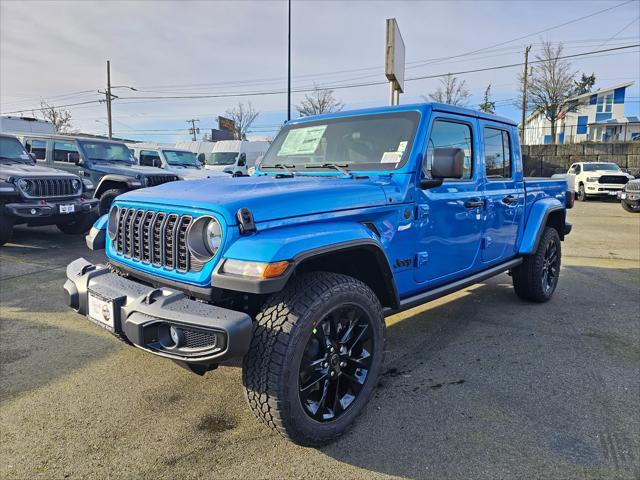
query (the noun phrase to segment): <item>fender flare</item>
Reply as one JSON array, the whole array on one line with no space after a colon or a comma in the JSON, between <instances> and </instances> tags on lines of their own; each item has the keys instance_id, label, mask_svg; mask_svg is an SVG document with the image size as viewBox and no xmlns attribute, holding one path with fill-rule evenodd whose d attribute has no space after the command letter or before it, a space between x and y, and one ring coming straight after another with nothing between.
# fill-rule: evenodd
<instances>
[{"instance_id":1,"label":"fender flare","mask_svg":"<svg viewBox=\"0 0 640 480\"><path fill-rule=\"evenodd\" d=\"M519 255L529 255L534 253L537 249L544 229L548 222L549 218L552 213L565 210L561 202L555 198L544 198L533 203L531 210L527 219L522 241L518 251ZM559 232L562 239L564 236L564 227ZM565 215L563 215L563 225L565 222Z\"/></svg>"},{"instance_id":2,"label":"fender flare","mask_svg":"<svg viewBox=\"0 0 640 480\"><path fill-rule=\"evenodd\" d=\"M130 177L122 175L111 174L107 174L101 178L94 190L94 198L99 198L105 190L104 184L108 182L114 182L122 184L129 190L133 188L129 184L134 180Z\"/></svg>"},{"instance_id":3,"label":"fender flare","mask_svg":"<svg viewBox=\"0 0 640 480\"><path fill-rule=\"evenodd\" d=\"M212 286L235 291L259 294L275 293L284 289L288 281L302 265L310 260L339 253L344 253L350 250L365 250L375 258L376 266L381 273L381 280L388 298L387 303L392 307L399 304L399 298L391 267L383 247L374 233L362 224L354 222L345 222L332 226L332 231L328 233L321 223L310 228L307 224L304 228L294 227L276 229L237 239L217 265L212 276ZM228 258L249 261L272 262L287 260L291 263L285 272L277 278L265 279L247 278L229 275L221 271L224 261ZM257 239L263 245L267 244L267 248L261 251L255 248ZM333 241L324 241L330 236ZM268 237L267 241L258 237ZM282 238L281 244L276 243Z\"/></svg>"}]
</instances>

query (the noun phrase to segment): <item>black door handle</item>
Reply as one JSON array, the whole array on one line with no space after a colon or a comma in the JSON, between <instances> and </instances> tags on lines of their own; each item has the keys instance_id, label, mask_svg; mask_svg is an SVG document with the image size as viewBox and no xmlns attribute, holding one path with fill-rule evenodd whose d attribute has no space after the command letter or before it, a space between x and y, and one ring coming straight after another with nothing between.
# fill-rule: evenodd
<instances>
[{"instance_id":1,"label":"black door handle","mask_svg":"<svg viewBox=\"0 0 640 480\"><path fill-rule=\"evenodd\" d=\"M474 208L483 207L485 203L484 200L469 200L465 202L464 206L467 208Z\"/></svg>"},{"instance_id":2,"label":"black door handle","mask_svg":"<svg viewBox=\"0 0 640 480\"><path fill-rule=\"evenodd\" d=\"M510 205L517 202L518 201L518 197L515 195L511 195L504 197L502 200L502 202L508 205Z\"/></svg>"}]
</instances>

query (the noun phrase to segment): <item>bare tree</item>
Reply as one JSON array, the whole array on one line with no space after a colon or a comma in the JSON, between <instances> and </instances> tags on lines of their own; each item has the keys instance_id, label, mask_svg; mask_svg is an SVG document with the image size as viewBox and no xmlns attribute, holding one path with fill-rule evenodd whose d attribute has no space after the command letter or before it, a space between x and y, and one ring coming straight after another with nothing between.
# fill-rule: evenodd
<instances>
[{"instance_id":1,"label":"bare tree","mask_svg":"<svg viewBox=\"0 0 640 480\"><path fill-rule=\"evenodd\" d=\"M540 111L550 121L552 143L556 143L556 127L558 119L573 107L572 103L567 101L575 93L575 85L574 80L577 72L573 71L569 62L560 58L563 52L563 44L559 43L555 46L550 42L544 41L542 49L542 54L536 55L537 65L532 74L528 88L528 99L534 110Z\"/></svg>"},{"instance_id":2,"label":"bare tree","mask_svg":"<svg viewBox=\"0 0 640 480\"><path fill-rule=\"evenodd\" d=\"M235 125L235 137L239 140L246 140L249 129L260 113L255 110L250 100L245 107L244 103L239 102L237 106L231 109L228 109L224 115L234 121Z\"/></svg>"},{"instance_id":3,"label":"bare tree","mask_svg":"<svg viewBox=\"0 0 640 480\"><path fill-rule=\"evenodd\" d=\"M456 77L450 74L449 74L439 80L441 84L435 92L429 94L428 96L431 101L460 106L464 106L468 105L471 95L466 86L466 80L460 80ZM423 96L424 99L428 101L428 98Z\"/></svg>"},{"instance_id":4,"label":"bare tree","mask_svg":"<svg viewBox=\"0 0 640 480\"><path fill-rule=\"evenodd\" d=\"M42 98L40 104L41 106L40 110L44 119L52 123L58 133L72 133L74 132L71 121L72 116L69 110L57 109L49 104Z\"/></svg>"},{"instance_id":5,"label":"bare tree","mask_svg":"<svg viewBox=\"0 0 640 480\"><path fill-rule=\"evenodd\" d=\"M322 88L314 84L314 90L310 94L306 94L300 105L295 106L301 116L308 116L326 113L330 113L340 111L345 105L336 99L333 94L333 90Z\"/></svg>"},{"instance_id":6,"label":"bare tree","mask_svg":"<svg viewBox=\"0 0 640 480\"><path fill-rule=\"evenodd\" d=\"M482 111L493 114L495 113L495 108L496 102L491 100L491 94L490 90L491 88L491 84L489 84L486 89L484 95L483 102L479 105L479 109Z\"/></svg>"}]
</instances>

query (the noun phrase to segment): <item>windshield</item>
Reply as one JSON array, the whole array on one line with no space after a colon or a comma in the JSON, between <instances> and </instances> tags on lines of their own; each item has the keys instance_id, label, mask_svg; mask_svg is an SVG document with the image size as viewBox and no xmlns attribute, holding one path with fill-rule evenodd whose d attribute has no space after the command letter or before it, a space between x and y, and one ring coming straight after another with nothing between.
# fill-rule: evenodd
<instances>
[{"instance_id":1,"label":"windshield","mask_svg":"<svg viewBox=\"0 0 640 480\"><path fill-rule=\"evenodd\" d=\"M173 166L196 167L200 165L194 153L189 151L167 150L163 150L163 153L167 162Z\"/></svg>"},{"instance_id":2,"label":"windshield","mask_svg":"<svg viewBox=\"0 0 640 480\"><path fill-rule=\"evenodd\" d=\"M234 164L238 155L238 152L216 152L209 155L209 156L206 160L206 165L230 165Z\"/></svg>"},{"instance_id":3,"label":"windshield","mask_svg":"<svg viewBox=\"0 0 640 480\"><path fill-rule=\"evenodd\" d=\"M131 151L123 144L88 141L78 141L84 151L87 158L94 161L115 161L120 162L133 163L134 161Z\"/></svg>"},{"instance_id":4,"label":"windshield","mask_svg":"<svg viewBox=\"0 0 640 480\"><path fill-rule=\"evenodd\" d=\"M615 171L620 171L620 167L618 165L611 163L594 163L590 164L584 164L584 171L594 171L598 170Z\"/></svg>"},{"instance_id":5,"label":"windshield","mask_svg":"<svg viewBox=\"0 0 640 480\"><path fill-rule=\"evenodd\" d=\"M17 162L29 163L33 163L32 159L26 151L23 146L16 138L10 137L0 137L0 160L9 160Z\"/></svg>"},{"instance_id":6,"label":"windshield","mask_svg":"<svg viewBox=\"0 0 640 480\"><path fill-rule=\"evenodd\" d=\"M288 126L283 129L274 141L260 164L260 169L284 165L290 168L301 168L325 165L331 163L363 170L394 170L405 162L411 147L419 119L418 112L399 112L375 115L347 117Z\"/></svg>"}]
</instances>

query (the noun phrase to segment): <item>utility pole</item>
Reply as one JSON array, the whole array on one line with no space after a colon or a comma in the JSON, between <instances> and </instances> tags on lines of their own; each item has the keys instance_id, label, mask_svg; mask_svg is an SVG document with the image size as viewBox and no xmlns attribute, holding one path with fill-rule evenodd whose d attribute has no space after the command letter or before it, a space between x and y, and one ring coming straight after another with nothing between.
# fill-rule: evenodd
<instances>
[{"instance_id":1,"label":"utility pole","mask_svg":"<svg viewBox=\"0 0 640 480\"><path fill-rule=\"evenodd\" d=\"M528 68L528 55L532 45L528 45L525 50L525 59L524 66L523 83L522 106L521 137L521 144L524 144L525 140L525 124L526 116L527 98L528 76L529 75Z\"/></svg>"},{"instance_id":2,"label":"utility pole","mask_svg":"<svg viewBox=\"0 0 640 480\"><path fill-rule=\"evenodd\" d=\"M189 132L192 136L192 140L195 141L197 140L196 135L200 133L200 129L196 126L196 122L200 123L199 122L199 119L191 119L186 121L186 123L191 124L191 129L190 127Z\"/></svg>"},{"instance_id":3,"label":"utility pole","mask_svg":"<svg viewBox=\"0 0 640 480\"><path fill-rule=\"evenodd\" d=\"M291 121L291 0L288 0L288 77L287 100L287 121Z\"/></svg>"},{"instance_id":4,"label":"utility pole","mask_svg":"<svg viewBox=\"0 0 640 480\"><path fill-rule=\"evenodd\" d=\"M110 70L110 62L111 61L107 60L107 85L105 91L98 90L98 93L105 95L105 100L107 108L108 132L108 138L112 139L113 128L112 127L112 100L120 97L111 93L112 89L122 88L126 88L133 91L137 91L137 89L131 86L127 85L119 85L113 86L111 85Z\"/></svg>"}]
</instances>

